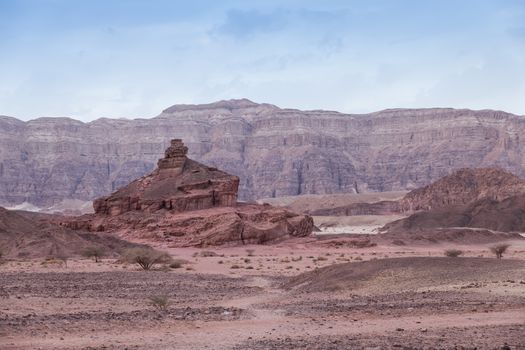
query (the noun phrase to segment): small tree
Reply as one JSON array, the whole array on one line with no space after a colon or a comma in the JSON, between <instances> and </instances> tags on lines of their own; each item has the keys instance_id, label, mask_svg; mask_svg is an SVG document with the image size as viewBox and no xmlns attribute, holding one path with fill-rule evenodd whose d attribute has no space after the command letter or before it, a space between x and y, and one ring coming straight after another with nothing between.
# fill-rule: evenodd
<instances>
[{"instance_id":1,"label":"small tree","mask_svg":"<svg viewBox=\"0 0 525 350\"><path fill-rule=\"evenodd\" d=\"M95 262L97 262L98 264L100 258L102 258L104 254L104 250L101 248L93 246L94 247L89 247L85 249L82 251L82 255L87 258L94 258Z\"/></svg>"},{"instance_id":2,"label":"small tree","mask_svg":"<svg viewBox=\"0 0 525 350\"><path fill-rule=\"evenodd\" d=\"M171 261L171 257L166 253L155 250L151 248L134 248L127 250L124 254L124 260L131 263L135 263L139 265L143 270L149 270L156 264L164 263L168 263Z\"/></svg>"},{"instance_id":3,"label":"small tree","mask_svg":"<svg viewBox=\"0 0 525 350\"><path fill-rule=\"evenodd\" d=\"M447 249L449 250L445 250L444 255L448 257L458 257L463 254L463 251L458 249Z\"/></svg>"},{"instance_id":4,"label":"small tree","mask_svg":"<svg viewBox=\"0 0 525 350\"><path fill-rule=\"evenodd\" d=\"M490 251L496 255L497 259L501 259L503 256L503 255L510 246L510 244L498 244L491 247L490 246Z\"/></svg>"},{"instance_id":5,"label":"small tree","mask_svg":"<svg viewBox=\"0 0 525 350\"><path fill-rule=\"evenodd\" d=\"M157 296L153 296L149 297L150 306L151 304L156 310L164 312L169 308L170 302L168 296L164 295L155 295Z\"/></svg>"}]
</instances>

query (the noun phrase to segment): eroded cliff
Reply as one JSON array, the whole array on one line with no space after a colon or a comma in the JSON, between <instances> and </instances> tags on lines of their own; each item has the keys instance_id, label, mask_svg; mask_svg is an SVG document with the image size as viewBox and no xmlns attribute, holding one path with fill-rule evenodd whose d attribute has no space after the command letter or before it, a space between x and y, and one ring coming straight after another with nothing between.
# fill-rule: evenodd
<instances>
[{"instance_id":1,"label":"eroded cliff","mask_svg":"<svg viewBox=\"0 0 525 350\"><path fill-rule=\"evenodd\" d=\"M524 142L519 137L525 130L525 118L503 112L444 109L409 109L389 110L363 115L350 115L327 111L303 111L279 108L268 104L257 104L247 100L232 100L203 105L178 105L168 108L155 118L130 120L102 119L85 123L66 118L42 118L26 122L0 116L0 204L9 205L27 202L42 206L56 203L65 198L89 200L105 195L153 170L159 154L167 147L172 136L184 139L192 159L217 167L240 177L239 198L246 199L314 193L322 194L415 189L428 184L458 168L498 166L525 177L525 157Z\"/></svg>"}]
</instances>

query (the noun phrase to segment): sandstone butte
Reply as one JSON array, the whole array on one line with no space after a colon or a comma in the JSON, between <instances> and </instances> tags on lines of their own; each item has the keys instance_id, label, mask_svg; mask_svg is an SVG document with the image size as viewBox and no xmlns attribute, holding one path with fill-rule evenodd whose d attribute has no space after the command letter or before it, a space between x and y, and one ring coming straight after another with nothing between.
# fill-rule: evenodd
<instances>
[{"instance_id":1,"label":"sandstone butte","mask_svg":"<svg viewBox=\"0 0 525 350\"><path fill-rule=\"evenodd\" d=\"M180 139L174 139L165 152L165 157L159 160L157 169L119 189L110 195L95 200L93 204L95 213L81 216L61 219L60 225L77 230L82 230L113 233L125 239L165 243L169 246L197 246L201 247L211 245L261 243L271 242L295 236L306 236L312 233L313 221L310 216L296 214L288 210L264 205L237 202L239 178L212 167L206 166L187 157L187 148Z\"/></svg>"}]
</instances>

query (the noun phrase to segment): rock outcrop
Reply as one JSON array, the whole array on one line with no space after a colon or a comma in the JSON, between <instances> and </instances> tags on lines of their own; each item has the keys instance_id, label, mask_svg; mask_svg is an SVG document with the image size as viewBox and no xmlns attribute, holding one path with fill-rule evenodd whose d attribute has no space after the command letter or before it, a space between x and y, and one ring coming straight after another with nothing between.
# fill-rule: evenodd
<instances>
[{"instance_id":1,"label":"rock outcrop","mask_svg":"<svg viewBox=\"0 0 525 350\"><path fill-rule=\"evenodd\" d=\"M507 113L487 110L481 111L446 109L398 109L360 115L352 115L326 111L303 111L279 108L268 104L257 104L247 100L232 100L203 105L178 105L168 108L155 118L130 120L105 118L86 123L67 118L41 118L26 122L8 117L0 117L0 205L10 206L27 202L41 207L58 203L65 199L91 200L107 194L152 171L161 152L167 147L172 137L184 138L191 158L240 177L239 198L243 200L301 194L361 193L371 191L411 190L428 184L460 168L489 167L497 166L525 177L525 144L521 136L525 131L525 118Z\"/></svg>"},{"instance_id":2,"label":"rock outcrop","mask_svg":"<svg viewBox=\"0 0 525 350\"><path fill-rule=\"evenodd\" d=\"M172 246L200 246L230 244L267 243L292 237L310 235L313 229L313 219L309 216L296 214L288 210L265 205L237 203L238 178L214 168L201 164L186 157L187 149L179 139L174 139L165 153L165 157L158 161L158 168L148 175L136 180L107 196L94 201L95 213L73 218L63 218L59 221L60 225L77 230L114 233L128 240L147 240Z\"/></svg>"},{"instance_id":3,"label":"rock outcrop","mask_svg":"<svg viewBox=\"0 0 525 350\"><path fill-rule=\"evenodd\" d=\"M479 169L461 169L450 175L446 176L431 184L422 188L411 191L399 202L403 211L410 211L429 210L439 208L461 205L466 205L484 199L499 201L521 193L525 193L525 180L509 172L495 168L483 168Z\"/></svg>"},{"instance_id":4,"label":"rock outcrop","mask_svg":"<svg viewBox=\"0 0 525 350\"><path fill-rule=\"evenodd\" d=\"M179 212L227 206L235 206L237 199L237 194L239 182L239 178L228 174L212 167L205 166L186 157L187 149L180 139L174 139L166 151L164 157L158 161L158 168L150 174L134 181L110 195L94 201L94 209L97 214L119 215L125 212L133 210L152 212L164 209Z\"/></svg>"},{"instance_id":5,"label":"rock outcrop","mask_svg":"<svg viewBox=\"0 0 525 350\"><path fill-rule=\"evenodd\" d=\"M519 234L507 235L501 233L518 232L525 232L525 180L500 169L489 169L462 169L437 181L429 186L410 192L399 202L401 207L408 211L417 211L406 218L388 224L381 230L390 236L419 236L428 238L470 236L475 234L490 237L522 239Z\"/></svg>"}]
</instances>

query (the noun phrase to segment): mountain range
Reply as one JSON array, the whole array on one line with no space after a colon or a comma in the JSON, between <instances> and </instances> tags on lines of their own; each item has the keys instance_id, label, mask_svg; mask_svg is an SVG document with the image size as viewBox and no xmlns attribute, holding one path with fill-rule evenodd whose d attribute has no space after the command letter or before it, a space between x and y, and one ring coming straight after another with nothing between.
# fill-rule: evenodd
<instances>
[{"instance_id":1,"label":"mountain range","mask_svg":"<svg viewBox=\"0 0 525 350\"><path fill-rule=\"evenodd\" d=\"M87 123L68 118L40 118L25 122L11 117L0 117L0 205L9 206L26 202L39 206L49 206L67 199L90 200L107 194L152 171L171 138L181 138L188 147L191 158L221 169L240 178L239 200L307 194L357 193L408 190L424 186L460 168L500 167L525 178L525 142L519 137L525 133L525 117L499 111L439 108L425 109L393 109L367 114L345 114L332 111L283 109L270 104L260 104L243 99L199 105L177 105L167 108L154 118L129 120L103 118Z\"/></svg>"}]
</instances>

